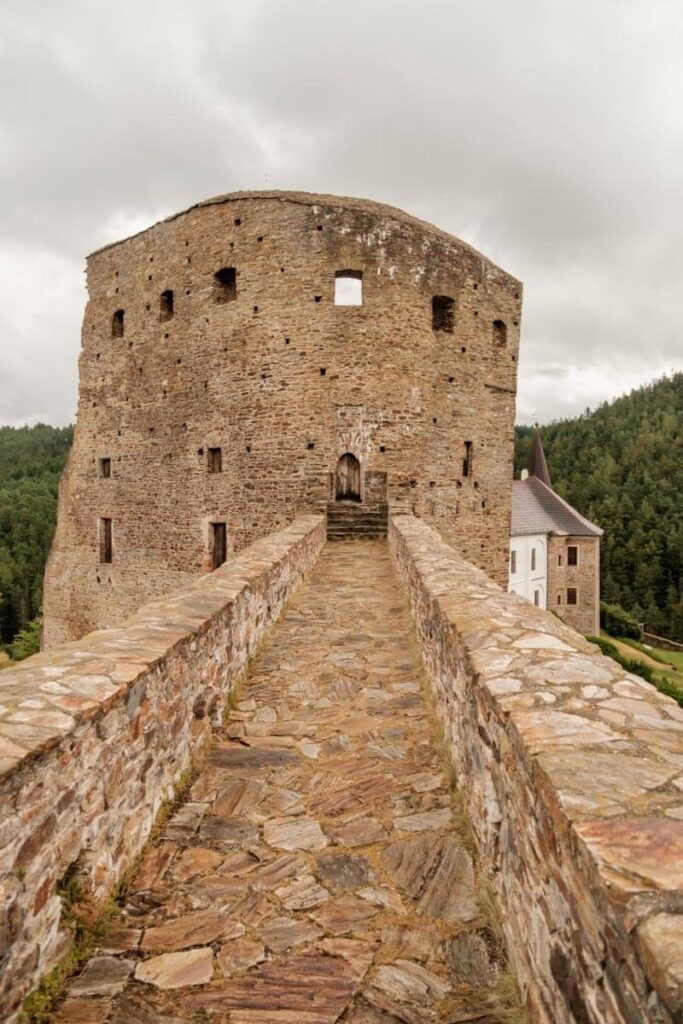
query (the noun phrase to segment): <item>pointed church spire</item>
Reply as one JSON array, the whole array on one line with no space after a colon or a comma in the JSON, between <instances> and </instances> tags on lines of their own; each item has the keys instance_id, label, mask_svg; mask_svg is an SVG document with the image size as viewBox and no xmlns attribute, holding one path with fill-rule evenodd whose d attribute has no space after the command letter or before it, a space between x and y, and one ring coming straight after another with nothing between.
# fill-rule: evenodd
<instances>
[{"instance_id":1,"label":"pointed church spire","mask_svg":"<svg viewBox=\"0 0 683 1024\"><path fill-rule=\"evenodd\" d=\"M535 476L549 487L551 487L551 482L543 448L539 424L536 422L527 465L528 471L530 476Z\"/></svg>"}]
</instances>

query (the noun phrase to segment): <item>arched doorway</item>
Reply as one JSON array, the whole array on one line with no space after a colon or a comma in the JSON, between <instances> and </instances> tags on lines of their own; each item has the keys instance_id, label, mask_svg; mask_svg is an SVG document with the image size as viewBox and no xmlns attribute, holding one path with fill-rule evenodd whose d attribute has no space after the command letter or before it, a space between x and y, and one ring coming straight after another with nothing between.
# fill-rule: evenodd
<instances>
[{"instance_id":1,"label":"arched doorway","mask_svg":"<svg viewBox=\"0 0 683 1024\"><path fill-rule=\"evenodd\" d=\"M338 460L335 477L335 500L361 501L361 488L360 465L359 461L352 453L346 453Z\"/></svg>"}]
</instances>

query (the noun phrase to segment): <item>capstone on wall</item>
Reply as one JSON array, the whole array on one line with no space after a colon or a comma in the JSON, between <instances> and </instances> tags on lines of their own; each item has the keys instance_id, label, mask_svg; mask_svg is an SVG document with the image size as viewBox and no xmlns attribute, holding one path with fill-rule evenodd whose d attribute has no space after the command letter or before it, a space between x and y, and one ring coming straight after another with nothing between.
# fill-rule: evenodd
<instances>
[{"instance_id":1,"label":"capstone on wall","mask_svg":"<svg viewBox=\"0 0 683 1024\"><path fill-rule=\"evenodd\" d=\"M483 872L491 880L512 959L533 1024L678 1024L683 1018L683 784L681 773L683 709L643 680L629 674L557 618L502 591L486 575L464 561L425 522L400 514L390 520L389 542L398 571L407 589L421 648L448 747L479 850Z\"/></svg>"},{"instance_id":2,"label":"capstone on wall","mask_svg":"<svg viewBox=\"0 0 683 1024\"><path fill-rule=\"evenodd\" d=\"M286 528L256 542L216 572L141 608L122 627L97 632L76 643L31 657L0 674L0 1021L16 1024L21 999L67 952L73 939L64 913L63 882L75 877L82 895L100 904L140 854L163 800L171 798L179 779L208 740L251 655L305 574L315 563L326 539L323 516L302 516Z\"/></svg>"},{"instance_id":3,"label":"capstone on wall","mask_svg":"<svg viewBox=\"0 0 683 1024\"><path fill-rule=\"evenodd\" d=\"M521 284L455 238L394 209L366 201L290 193L244 193L212 199L88 258L88 300L83 327L78 422L69 464L62 481L57 529L46 573L44 631L45 646L115 624L147 600L177 588L212 567L212 523L226 523L227 551L240 549L304 511L324 511L339 458L348 451L359 459L364 497L428 519L468 558L504 584L507 574L514 409L521 300ZM362 306L335 305L335 275L342 270L362 274ZM104 520L111 520L112 562L101 562ZM451 299L440 327L433 327L433 296ZM221 448L221 472L209 472L209 449ZM470 473L464 473L465 442L471 443ZM215 276L220 269L233 271L220 285Z\"/></svg>"}]
</instances>

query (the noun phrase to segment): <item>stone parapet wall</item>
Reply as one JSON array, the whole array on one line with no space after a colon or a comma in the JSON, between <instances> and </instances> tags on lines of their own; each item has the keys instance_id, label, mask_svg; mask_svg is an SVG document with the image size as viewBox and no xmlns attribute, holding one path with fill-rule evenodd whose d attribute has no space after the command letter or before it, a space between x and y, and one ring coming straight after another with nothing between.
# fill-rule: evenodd
<instances>
[{"instance_id":1,"label":"stone parapet wall","mask_svg":"<svg viewBox=\"0 0 683 1024\"><path fill-rule=\"evenodd\" d=\"M557 618L502 590L481 571L458 556L433 529L412 516L394 516L390 524L390 543L399 573L407 587L427 669L461 789L468 806L485 872L492 880L510 950L533 1021L548 1024L660 1024L683 1020L683 709L642 680L625 672Z\"/></svg>"},{"instance_id":2,"label":"stone parapet wall","mask_svg":"<svg viewBox=\"0 0 683 1024\"><path fill-rule=\"evenodd\" d=\"M32 658L0 674L0 1020L11 1020L24 994L65 954L70 938L61 925L60 880L75 874L84 892L97 901L103 900L140 852L163 801L173 796L176 784L206 740L249 657L303 575L314 564L325 541L325 517L309 515L251 545L213 573L171 595L144 606L120 628L101 631Z\"/></svg>"}]
</instances>

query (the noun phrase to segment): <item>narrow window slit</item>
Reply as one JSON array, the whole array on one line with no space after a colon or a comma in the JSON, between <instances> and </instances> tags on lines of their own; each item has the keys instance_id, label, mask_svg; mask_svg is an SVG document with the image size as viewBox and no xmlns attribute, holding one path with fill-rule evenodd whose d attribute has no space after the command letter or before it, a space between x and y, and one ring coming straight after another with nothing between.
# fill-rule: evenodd
<instances>
[{"instance_id":1,"label":"narrow window slit","mask_svg":"<svg viewBox=\"0 0 683 1024\"><path fill-rule=\"evenodd\" d=\"M110 564L113 558L112 531L112 522L111 518L100 518L99 524L100 528L99 536L100 550L100 562Z\"/></svg>"},{"instance_id":2,"label":"narrow window slit","mask_svg":"<svg viewBox=\"0 0 683 1024\"><path fill-rule=\"evenodd\" d=\"M119 338L124 336L124 310L120 309L115 311L112 317L112 337Z\"/></svg>"}]
</instances>

